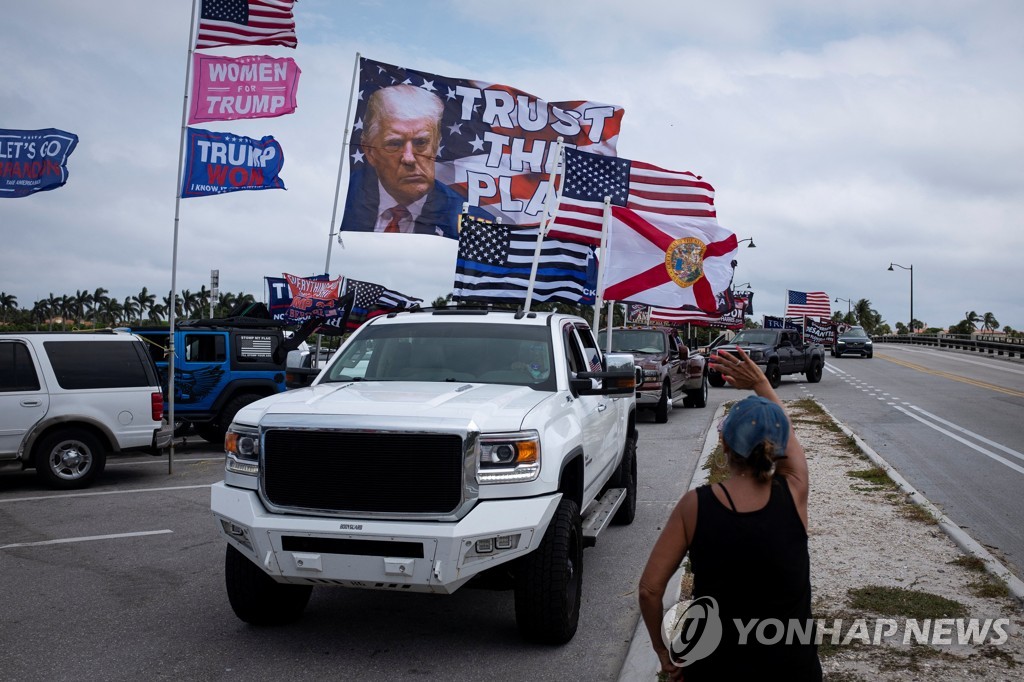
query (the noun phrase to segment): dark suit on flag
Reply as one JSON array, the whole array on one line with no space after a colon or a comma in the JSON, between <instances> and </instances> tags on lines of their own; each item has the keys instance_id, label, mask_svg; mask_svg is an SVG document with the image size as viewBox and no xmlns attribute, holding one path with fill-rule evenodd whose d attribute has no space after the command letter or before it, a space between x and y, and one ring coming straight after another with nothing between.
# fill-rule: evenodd
<instances>
[{"instance_id":1,"label":"dark suit on flag","mask_svg":"<svg viewBox=\"0 0 1024 682\"><path fill-rule=\"evenodd\" d=\"M372 166L367 166L354 172L349 184L343 217L339 230L344 231L373 231L378 220L379 194L380 189L377 175ZM415 218L414 233L441 236L452 239L459 239L458 222L465 199L457 193L439 181L435 180L433 189L429 194L420 215ZM470 214L483 218L490 218L489 214L476 207L470 207Z\"/></svg>"}]
</instances>

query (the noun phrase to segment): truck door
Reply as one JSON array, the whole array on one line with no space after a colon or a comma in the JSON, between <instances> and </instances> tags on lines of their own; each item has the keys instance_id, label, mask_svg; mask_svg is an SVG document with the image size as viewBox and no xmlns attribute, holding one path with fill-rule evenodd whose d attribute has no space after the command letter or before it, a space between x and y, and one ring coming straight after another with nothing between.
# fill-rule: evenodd
<instances>
[{"instance_id":1,"label":"truck door","mask_svg":"<svg viewBox=\"0 0 1024 682\"><path fill-rule=\"evenodd\" d=\"M23 437L45 416L48 409L49 397L39 373L31 348L23 341L15 339L0 341L0 460L16 458Z\"/></svg>"},{"instance_id":2,"label":"truck door","mask_svg":"<svg viewBox=\"0 0 1024 682\"><path fill-rule=\"evenodd\" d=\"M214 400L221 392L223 386L228 380L227 331L186 331L176 335L182 342L176 345L175 384L175 402L187 407L190 412L210 409Z\"/></svg>"},{"instance_id":3,"label":"truck door","mask_svg":"<svg viewBox=\"0 0 1024 682\"><path fill-rule=\"evenodd\" d=\"M622 441L618 415L620 408L617 397L595 395L575 397L582 407L582 420L585 462L585 496L588 500L600 491L591 489L607 477L606 470L613 466L617 455L616 449ZM570 372L601 371L601 353L589 327L567 323L563 329L563 334L567 355L570 359Z\"/></svg>"},{"instance_id":4,"label":"truck door","mask_svg":"<svg viewBox=\"0 0 1024 682\"><path fill-rule=\"evenodd\" d=\"M687 368L688 350L680 341L678 336L674 333L666 334L668 346L667 351L668 373L672 394L675 395L681 391L687 378Z\"/></svg>"}]
</instances>

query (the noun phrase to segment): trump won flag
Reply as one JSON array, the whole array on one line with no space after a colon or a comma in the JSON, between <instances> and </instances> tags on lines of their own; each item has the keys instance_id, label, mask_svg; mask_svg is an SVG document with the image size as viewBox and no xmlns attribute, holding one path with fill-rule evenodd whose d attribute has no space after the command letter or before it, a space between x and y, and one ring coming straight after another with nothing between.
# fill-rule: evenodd
<instances>
[{"instance_id":1,"label":"trump won flag","mask_svg":"<svg viewBox=\"0 0 1024 682\"><path fill-rule=\"evenodd\" d=\"M719 307L717 295L729 287L732 279L732 259L737 247L736 236L713 219L636 212L619 206L612 206L606 254L604 258L604 299L642 303L654 306L676 308L691 305L708 312L717 312Z\"/></svg>"}]
</instances>

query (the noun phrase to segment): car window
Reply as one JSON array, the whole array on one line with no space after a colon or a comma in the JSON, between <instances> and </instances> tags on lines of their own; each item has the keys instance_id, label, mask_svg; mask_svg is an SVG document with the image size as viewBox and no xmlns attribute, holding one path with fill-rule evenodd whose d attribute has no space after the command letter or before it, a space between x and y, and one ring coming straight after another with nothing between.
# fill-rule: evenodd
<instances>
[{"instance_id":1,"label":"car window","mask_svg":"<svg viewBox=\"0 0 1024 682\"><path fill-rule=\"evenodd\" d=\"M636 329L612 330L612 352L626 352L660 354L665 353L665 336L661 331ZM599 343L601 348L607 348L607 331L602 331L599 335Z\"/></svg>"},{"instance_id":2,"label":"car window","mask_svg":"<svg viewBox=\"0 0 1024 682\"><path fill-rule=\"evenodd\" d=\"M150 357L140 342L88 341L46 341L43 345L59 385L67 390L157 386L157 381Z\"/></svg>"},{"instance_id":3,"label":"car window","mask_svg":"<svg viewBox=\"0 0 1024 682\"><path fill-rule=\"evenodd\" d=\"M40 385L35 367L30 354L25 344L17 341L7 342L0 342L0 392L39 391Z\"/></svg>"}]
</instances>

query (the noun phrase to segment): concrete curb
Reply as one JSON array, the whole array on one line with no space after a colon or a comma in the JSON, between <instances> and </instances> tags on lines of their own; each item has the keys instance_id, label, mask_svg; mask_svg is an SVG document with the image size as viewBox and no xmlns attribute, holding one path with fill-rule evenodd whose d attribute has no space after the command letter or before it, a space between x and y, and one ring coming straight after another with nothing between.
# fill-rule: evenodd
<instances>
[{"instance_id":1,"label":"concrete curb","mask_svg":"<svg viewBox=\"0 0 1024 682\"><path fill-rule=\"evenodd\" d=\"M617 678L619 682L633 682L637 680L655 678L659 671L658 661L652 650L650 638L642 618L638 616L638 621L624 662ZM718 443L718 426L725 413L723 404L716 411L712 421L712 428L707 432L702 450L687 490L691 490L704 483L703 467ZM663 604L663 609L666 610L678 601L683 573L683 566L670 579Z\"/></svg>"},{"instance_id":2,"label":"concrete curb","mask_svg":"<svg viewBox=\"0 0 1024 682\"><path fill-rule=\"evenodd\" d=\"M911 485L887 462L865 442L816 400L814 401L848 437L852 438L859 449L877 466L885 471L887 475L908 497L911 501L919 506L935 518L942 529L959 548L966 553L983 561L987 571L1005 583L1013 596L1024 604L1024 583L1006 568L1000 561L943 513Z\"/></svg>"}]
</instances>

